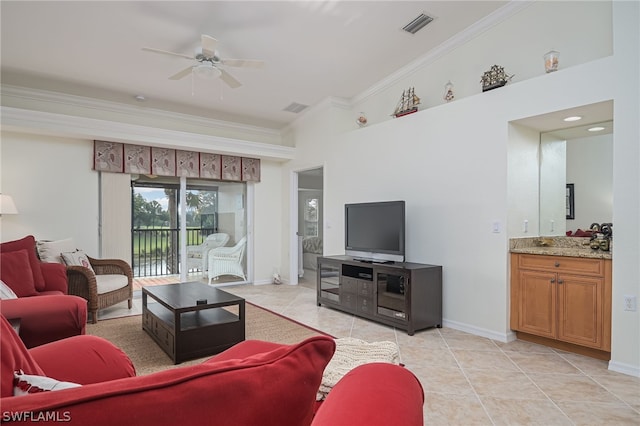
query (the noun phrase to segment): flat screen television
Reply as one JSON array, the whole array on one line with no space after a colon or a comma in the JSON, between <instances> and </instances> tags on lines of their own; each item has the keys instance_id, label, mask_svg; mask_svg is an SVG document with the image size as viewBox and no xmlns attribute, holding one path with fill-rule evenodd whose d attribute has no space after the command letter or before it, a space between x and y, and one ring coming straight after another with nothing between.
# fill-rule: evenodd
<instances>
[{"instance_id":1,"label":"flat screen television","mask_svg":"<svg viewBox=\"0 0 640 426\"><path fill-rule=\"evenodd\" d=\"M345 204L345 254L359 260L374 262L403 262L405 258L405 201L388 201L386 202L376 202L349 204Z\"/></svg>"}]
</instances>

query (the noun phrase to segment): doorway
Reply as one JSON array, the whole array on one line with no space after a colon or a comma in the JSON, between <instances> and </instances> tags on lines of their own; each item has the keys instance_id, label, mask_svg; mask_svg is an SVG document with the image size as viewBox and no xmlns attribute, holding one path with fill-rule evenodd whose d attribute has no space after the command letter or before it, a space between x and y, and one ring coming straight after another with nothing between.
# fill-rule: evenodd
<instances>
[{"instance_id":1,"label":"doorway","mask_svg":"<svg viewBox=\"0 0 640 426\"><path fill-rule=\"evenodd\" d=\"M320 167L297 172L297 221L298 251L297 262L298 284L316 289L316 280L317 258L323 255L323 168Z\"/></svg>"}]
</instances>

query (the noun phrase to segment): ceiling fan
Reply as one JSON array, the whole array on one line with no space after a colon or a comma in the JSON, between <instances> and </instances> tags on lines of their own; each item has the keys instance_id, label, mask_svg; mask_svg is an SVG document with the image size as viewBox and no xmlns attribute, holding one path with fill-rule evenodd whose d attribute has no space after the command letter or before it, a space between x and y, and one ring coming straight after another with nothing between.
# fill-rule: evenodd
<instances>
[{"instance_id":1,"label":"ceiling fan","mask_svg":"<svg viewBox=\"0 0 640 426\"><path fill-rule=\"evenodd\" d=\"M238 80L220 66L256 68L261 68L265 65L264 61L259 60L241 59L225 59L221 58L215 49L218 42L215 38L203 34L201 37L201 46L197 48L193 56L152 48L145 47L141 50L173 56L174 56L196 61L196 63L169 77L172 80L179 80L193 73L210 78L219 78L231 88L236 88L242 86Z\"/></svg>"}]
</instances>

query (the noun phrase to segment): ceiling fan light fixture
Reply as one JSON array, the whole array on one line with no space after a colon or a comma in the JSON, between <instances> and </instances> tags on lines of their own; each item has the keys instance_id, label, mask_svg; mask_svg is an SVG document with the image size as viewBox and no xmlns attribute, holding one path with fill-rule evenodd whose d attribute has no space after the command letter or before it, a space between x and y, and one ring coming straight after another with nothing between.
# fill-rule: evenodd
<instances>
[{"instance_id":1,"label":"ceiling fan light fixture","mask_svg":"<svg viewBox=\"0 0 640 426\"><path fill-rule=\"evenodd\" d=\"M221 70L216 67L210 62L203 62L198 65L194 66L193 71L197 76L204 79L208 79L219 78L221 74Z\"/></svg>"}]
</instances>

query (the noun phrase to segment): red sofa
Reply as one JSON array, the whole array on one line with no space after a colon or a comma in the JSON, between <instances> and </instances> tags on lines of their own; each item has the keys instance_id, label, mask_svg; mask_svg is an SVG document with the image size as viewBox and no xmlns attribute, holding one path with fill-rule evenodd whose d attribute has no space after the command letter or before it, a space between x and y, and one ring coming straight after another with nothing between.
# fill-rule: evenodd
<instances>
[{"instance_id":1,"label":"red sofa","mask_svg":"<svg viewBox=\"0 0 640 426\"><path fill-rule=\"evenodd\" d=\"M22 239L0 244L0 279L12 289L18 298L0 300L0 311L7 319L20 319L20 336L28 348L76 335L84 334L87 320L87 303L85 299L67 294L67 278L65 265L40 262L36 255L35 240L32 235Z\"/></svg>"},{"instance_id":2,"label":"red sofa","mask_svg":"<svg viewBox=\"0 0 640 426\"><path fill-rule=\"evenodd\" d=\"M308 425L423 425L422 408L424 396L419 382L407 369L391 364L368 364L354 369L337 384L316 412L315 396L320 384L323 371L335 349L334 340L324 336L313 337L295 345L282 345L259 341L244 341L199 365L176 368L135 378L132 363L121 351L105 340L92 336L77 336L27 350L3 318L2 323L1 370L2 390L2 421L19 423L67 421L73 424L112 425L117 424L154 425L169 424L264 425L291 426ZM84 385L76 388L18 396L8 396L14 386L10 383L15 369L22 369L25 373L43 375Z\"/></svg>"}]
</instances>

